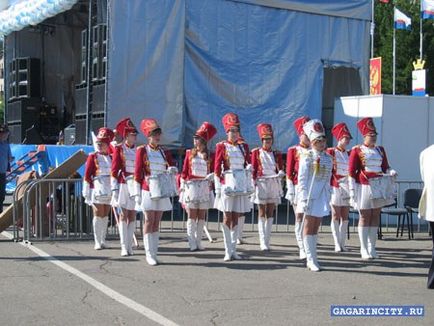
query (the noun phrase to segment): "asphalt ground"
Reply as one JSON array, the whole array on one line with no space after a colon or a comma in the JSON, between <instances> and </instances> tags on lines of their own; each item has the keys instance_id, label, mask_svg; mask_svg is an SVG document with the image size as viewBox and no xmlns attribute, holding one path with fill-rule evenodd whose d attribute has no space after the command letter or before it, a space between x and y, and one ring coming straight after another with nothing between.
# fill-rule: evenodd
<instances>
[{"instance_id":1,"label":"asphalt ground","mask_svg":"<svg viewBox=\"0 0 434 326\"><path fill-rule=\"evenodd\" d=\"M293 233L279 232L272 235L272 251L265 253L259 250L257 233L245 232L246 244L237 247L245 259L241 261L223 262L224 251L221 233L211 232L218 240L214 243L204 242L207 251L191 253L187 248L186 235L182 232L165 232L161 234L159 259L160 265L153 267L147 265L143 249L135 250L135 256L121 258L118 240L109 241L109 250L93 251L93 242L87 241L34 242L31 246L7 241L6 234L0 235L0 325L153 325L174 323L180 325L341 325L363 325L370 323L385 325L434 324L434 291L426 289L426 277L431 255L432 243L426 232L415 234L416 240L396 239L393 232L385 233L384 240L378 241L377 246L380 259L365 261L359 259L357 233L352 233L348 245L350 252L338 253L333 252L332 238L328 228L324 228L319 237L319 261L324 270L318 273L309 272L299 260ZM391 317L331 317L331 305L424 305L424 317L395 316ZM73 267L73 272L65 270L65 266ZM50 257L41 257L41 252L47 253ZM66 263L59 267L52 262Z\"/></svg>"}]
</instances>

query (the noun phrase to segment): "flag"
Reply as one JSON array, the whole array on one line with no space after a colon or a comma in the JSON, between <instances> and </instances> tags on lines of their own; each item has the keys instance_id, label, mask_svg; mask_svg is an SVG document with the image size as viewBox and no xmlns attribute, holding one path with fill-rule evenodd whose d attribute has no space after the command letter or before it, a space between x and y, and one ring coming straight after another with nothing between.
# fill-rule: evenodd
<instances>
[{"instance_id":1,"label":"flag","mask_svg":"<svg viewBox=\"0 0 434 326\"><path fill-rule=\"evenodd\" d=\"M394 28L397 29L410 30L411 28L411 18L407 16L399 10L396 8L394 8Z\"/></svg>"},{"instance_id":2,"label":"flag","mask_svg":"<svg viewBox=\"0 0 434 326\"><path fill-rule=\"evenodd\" d=\"M378 58L371 58L370 61L370 95L376 95L381 94L381 66L382 60L381 62L381 57L376 57Z\"/></svg>"},{"instance_id":3,"label":"flag","mask_svg":"<svg viewBox=\"0 0 434 326\"><path fill-rule=\"evenodd\" d=\"M422 1L421 5L421 15L422 19L434 19L434 0L420 0Z\"/></svg>"}]
</instances>

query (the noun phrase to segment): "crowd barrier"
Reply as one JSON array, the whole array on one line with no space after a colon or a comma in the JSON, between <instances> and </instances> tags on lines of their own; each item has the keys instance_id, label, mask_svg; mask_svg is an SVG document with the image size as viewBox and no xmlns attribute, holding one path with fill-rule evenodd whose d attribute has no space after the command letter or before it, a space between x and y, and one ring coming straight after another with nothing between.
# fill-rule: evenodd
<instances>
[{"instance_id":1,"label":"crowd barrier","mask_svg":"<svg viewBox=\"0 0 434 326\"><path fill-rule=\"evenodd\" d=\"M93 239L92 226L92 210L84 201L81 195L82 189L82 179L35 179L21 183L15 190L13 196L14 207L13 212L13 229L14 239L27 241L50 240L80 240ZM161 225L162 232L178 232L185 231L187 215L179 203L177 197L172 199L172 210L164 213ZM294 223L294 216L292 207L286 199L282 198L281 203L276 207L273 232L289 232ZM403 198L405 190L411 188L422 188L423 183L419 181L403 180L397 182L397 199L398 207L403 207ZM206 225L208 230L219 231L223 218L222 213L212 208L207 215ZM244 231L255 231L257 222L257 209L256 205L251 212L246 214ZM118 234L114 214L110 213L108 238L116 238ZM138 212L137 223L138 233L142 234L142 213ZM421 225L426 224L413 215L412 223L417 223L417 231L421 231ZM350 216L354 228L356 224L357 216ZM390 226L388 218L382 222L386 229ZM23 201L18 201L21 196Z\"/></svg>"}]
</instances>

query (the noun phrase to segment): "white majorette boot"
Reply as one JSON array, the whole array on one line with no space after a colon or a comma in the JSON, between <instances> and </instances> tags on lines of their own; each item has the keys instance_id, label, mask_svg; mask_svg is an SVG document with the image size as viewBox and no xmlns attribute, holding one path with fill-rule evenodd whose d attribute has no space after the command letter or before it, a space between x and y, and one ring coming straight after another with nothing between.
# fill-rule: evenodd
<instances>
[{"instance_id":1,"label":"white majorette boot","mask_svg":"<svg viewBox=\"0 0 434 326\"><path fill-rule=\"evenodd\" d=\"M231 241L231 257L235 260L241 260L242 258L236 251L237 241L239 236L239 232L238 230L239 226L237 224L231 231L230 229Z\"/></svg>"},{"instance_id":2,"label":"white majorette boot","mask_svg":"<svg viewBox=\"0 0 434 326\"><path fill-rule=\"evenodd\" d=\"M124 222L126 221L119 221L118 227L120 239L121 249L121 256L123 257L128 256L127 245L128 236L127 231L127 224Z\"/></svg>"},{"instance_id":3,"label":"white majorette boot","mask_svg":"<svg viewBox=\"0 0 434 326\"><path fill-rule=\"evenodd\" d=\"M347 237L348 227L349 221L347 220L342 220L340 225L339 228L340 240L339 238L340 247L343 252L348 252L348 250L345 245Z\"/></svg>"},{"instance_id":4,"label":"white majorette boot","mask_svg":"<svg viewBox=\"0 0 434 326\"><path fill-rule=\"evenodd\" d=\"M265 250L270 250L270 244L271 234L273 222L273 218L267 218L267 220L265 224L265 245L267 249Z\"/></svg>"},{"instance_id":5,"label":"white majorette boot","mask_svg":"<svg viewBox=\"0 0 434 326\"><path fill-rule=\"evenodd\" d=\"M360 243L360 248L361 258L365 260L370 258L367 248L368 237L369 229L368 227L360 226L358 226L358 232Z\"/></svg>"},{"instance_id":6,"label":"white majorette boot","mask_svg":"<svg viewBox=\"0 0 434 326\"><path fill-rule=\"evenodd\" d=\"M196 235L197 229L197 225L196 221L192 220L193 219L188 218L187 223L187 235L190 251L196 251L197 249Z\"/></svg>"},{"instance_id":7,"label":"white majorette boot","mask_svg":"<svg viewBox=\"0 0 434 326\"><path fill-rule=\"evenodd\" d=\"M231 232L227 225L223 224L221 226L223 235L225 250L224 262L225 261L230 261L232 256L232 249L231 236Z\"/></svg>"},{"instance_id":8,"label":"white majorette boot","mask_svg":"<svg viewBox=\"0 0 434 326\"><path fill-rule=\"evenodd\" d=\"M149 265L153 266L157 265L157 264L156 260L152 257L152 248L153 244L152 243L152 234L150 233L146 233L144 236L144 244L146 256L146 260Z\"/></svg>"},{"instance_id":9,"label":"white majorette boot","mask_svg":"<svg viewBox=\"0 0 434 326\"><path fill-rule=\"evenodd\" d=\"M302 259L302 260L307 258L306 255L304 247L303 236L302 231L303 233L303 224L300 222L295 221L295 235L298 247L299 247L299 258Z\"/></svg>"},{"instance_id":10,"label":"white majorette boot","mask_svg":"<svg viewBox=\"0 0 434 326\"><path fill-rule=\"evenodd\" d=\"M342 250L340 246L340 241L339 243L340 238L339 223L340 222L336 220L332 220L331 223L331 229L334 242L335 249L333 250L336 252L341 252Z\"/></svg>"},{"instance_id":11,"label":"white majorette boot","mask_svg":"<svg viewBox=\"0 0 434 326\"><path fill-rule=\"evenodd\" d=\"M200 218L197 222L196 235L196 245L198 250L205 250L205 249L202 245L203 229L204 231L205 220L201 219Z\"/></svg>"},{"instance_id":12,"label":"white majorette boot","mask_svg":"<svg viewBox=\"0 0 434 326\"><path fill-rule=\"evenodd\" d=\"M134 234L136 226L136 221L134 220L135 221L130 221L127 226L127 251L129 256L131 256L134 254L133 252Z\"/></svg>"},{"instance_id":13,"label":"white majorette boot","mask_svg":"<svg viewBox=\"0 0 434 326\"><path fill-rule=\"evenodd\" d=\"M152 251L151 253L154 260L158 263L159 263L158 258L159 239L159 236L160 232L158 231L152 233Z\"/></svg>"},{"instance_id":14,"label":"white majorette boot","mask_svg":"<svg viewBox=\"0 0 434 326\"><path fill-rule=\"evenodd\" d=\"M265 227L266 229L266 223L265 218L259 217L258 218L258 230L260 246L260 250L264 251L269 249L266 246L265 241L266 243L265 237L266 237L265 233L266 233Z\"/></svg>"},{"instance_id":15,"label":"white majorette boot","mask_svg":"<svg viewBox=\"0 0 434 326\"><path fill-rule=\"evenodd\" d=\"M101 248L104 249L108 247L106 243L106 238L108 226L108 216L106 216L102 218L102 222L101 237Z\"/></svg>"},{"instance_id":16,"label":"white majorette boot","mask_svg":"<svg viewBox=\"0 0 434 326\"><path fill-rule=\"evenodd\" d=\"M318 264L316 254L316 249L317 235L305 235L304 237L303 235L304 249L306 254L307 262L306 260L307 265L306 265L308 269L314 272L316 272L320 271L320 267Z\"/></svg>"},{"instance_id":17,"label":"white majorette boot","mask_svg":"<svg viewBox=\"0 0 434 326\"><path fill-rule=\"evenodd\" d=\"M236 240L237 244L244 244L245 242L243 240L243 231L245 220L245 216L243 215L238 218L238 231L237 238Z\"/></svg>"},{"instance_id":18,"label":"white majorette boot","mask_svg":"<svg viewBox=\"0 0 434 326\"><path fill-rule=\"evenodd\" d=\"M100 250L102 249L101 244L102 224L102 220L100 217L94 216L93 219L92 223L93 227L94 239L95 243L94 248L96 250Z\"/></svg>"},{"instance_id":19,"label":"white majorette boot","mask_svg":"<svg viewBox=\"0 0 434 326\"><path fill-rule=\"evenodd\" d=\"M369 227L367 243L367 246L369 258L374 259L380 258L379 257L376 251L376 243L377 237L378 227Z\"/></svg>"}]
</instances>

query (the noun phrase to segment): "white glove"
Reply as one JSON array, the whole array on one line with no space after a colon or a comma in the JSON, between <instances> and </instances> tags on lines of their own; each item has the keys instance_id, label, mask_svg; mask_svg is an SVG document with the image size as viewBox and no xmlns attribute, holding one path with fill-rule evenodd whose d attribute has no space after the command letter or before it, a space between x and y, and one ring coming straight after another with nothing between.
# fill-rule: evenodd
<instances>
[{"instance_id":1,"label":"white glove","mask_svg":"<svg viewBox=\"0 0 434 326\"><path fill-rule=\"evenodd\" d=\"M215 191L216 195L221 193L221 185L220 178L218 176L214 175L214 179Z\"/></svg>"},{"instance_id":2,"label":"white glove","mask_svg":"<svg viewBox=\"0 0 434 326\"><path fill-rule=\"evenodd\" d=\"M292 180L291 180L287 178L286 182L287 192L285 198L289 201L291 205L293 205L295 204L294 199L295 201L295 188L293 183Z\"/></svg>"},{"instance_id":3,"label":"white glove","mask_svg":"<svg viewBox=\"0 0 434 326\"><path fill-rule=\"evenodd\" d=\"M393 177L397 176L397 171L396 171L393 169L389 169L388 174Z\"/></svg>"},{"instance_id":4,"label":"white glove","mask_svg":"<svg viewBox=\"0 0 434 326\"><path fill-rule=\"evenodd\" d=\"M111 177L110 180L111 185L111 189L112 191L119 190L119 184L117 179L113 177Z\"/></svg>"},{"instance_id":5,"label":"white glove","mask_svg":"<svg viewBox=\"0 0 434 326\"><path fill-rule=\"evenodd\" d=\"M214 179L214 173L209 173L205 178L207 181L212 182Z\"/></svg>"},{"instance_id":6,"label":"white glove","mask_svg":"<svg viewBox=\"0 0 434 326\"><path fill-rule=\"evenodd\" d=\"M174 166L169 166L167 169L168 172L172 174L174 174L178 173L178 168Z\"/></svg>"},{"instance_id":7,"label":"white glove","mask_svg":"<svg viewBox=\"0 0 434 326\"><path fill-rule=\"evenodd\" d=\"M92 199L91 201L92 195L91 197L92 191L91 187L90 189L90 184L86 181L83 182L82 193L83 198L84 196L85 202L86 204L91 205L92 203Z\"/></svg>"},{"instance_id":8,"label":"white glove","mask_svg":"<svg viewBox=\"0 0 434 326\"><path fill-rule=\"evenodd\" d=\"M252 171L252 165L251 164L247 164L247 165L245 169L247 171Z\"/></svg>"},{"instance_id":9,"label":"white glove","mask_svg":"<svg viewBox=\"0 0 434 326\"><path fill-rule=\"evenodd\" d=\"M280 178L282 178L286 176L286 173L284 171L280 170L279 169L277 176Z\"/></svg>"}]
</instances>

